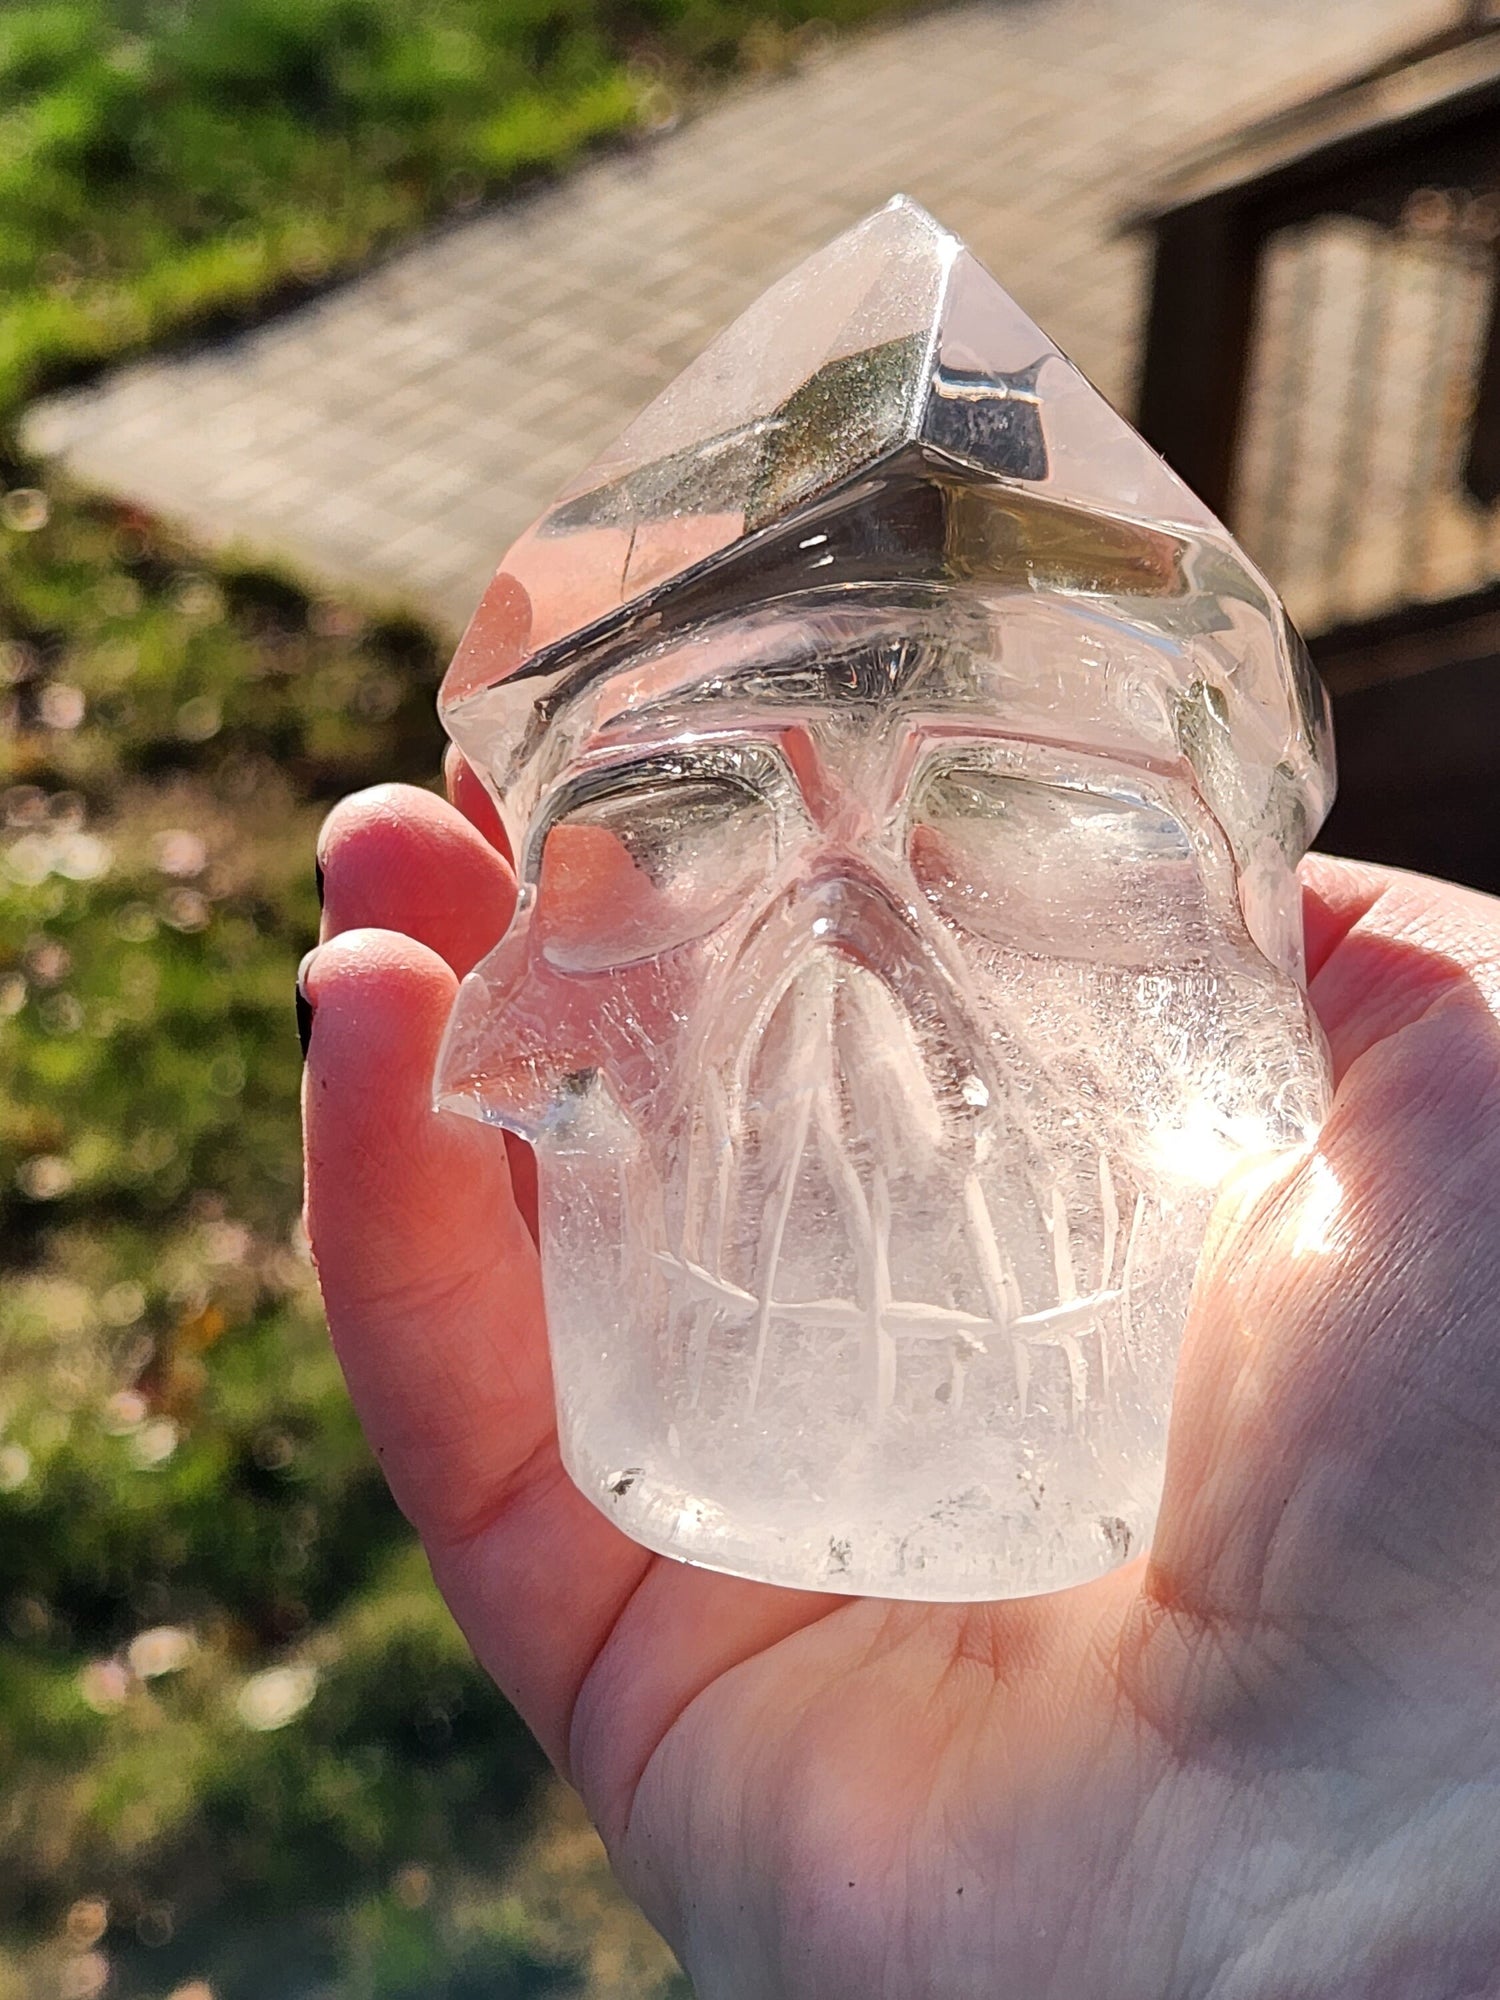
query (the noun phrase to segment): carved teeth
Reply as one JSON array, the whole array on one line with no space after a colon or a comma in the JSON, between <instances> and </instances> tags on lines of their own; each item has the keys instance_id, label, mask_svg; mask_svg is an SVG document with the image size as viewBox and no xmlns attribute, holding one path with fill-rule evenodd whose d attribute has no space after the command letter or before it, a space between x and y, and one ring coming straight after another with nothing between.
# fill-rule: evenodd
<instances>
[{"instance_id":1,"label":"carved teeth","mask_svg":"<svg viewBox=\"0 0 1500 2000\"><path fill-rule=\"evenodd\" d=\"M1055 1180L1040 1217L1051 1251L1054 1303L1026 1312L1016 1272L1002 1249L976 1158L963 1178L958 1229L984 1310L898 1298L891 1270L892 1198L886 1161L928 1172L946 1139L974 1148L994 1135L987 1122L950 1133L909 1018L880 977L817 948L782 973L772 997L786 1053L775 1078L777 1114L768 1121L762 1171L772 1194L761 1217L752 1290L723 1276L738 1193L738 1159L730 1143L731 1107L717 1072L707 1074L686 1150L682 1248L656 1253L659 1266L677 1279L691 1318L688 1346L689 1394L696 1407L714 1328L748 1324L752 1337L747 1408L758 1405L774 1321L850 1331L860 1337L868 1410L878 1423L896 1403L901 1343L947 1342L952 1359L946 1401L950 1416L963 1404L965 1366L997 1340L1009 1348L1019 1415L1026 1416L1038 1345L1059 1349L1067 1366L1072 1421L1080 1427L1088 1416L1089 1364L1082 1339L1096 1335L1100 1391L1109 1392L1109 1338L1102 1316L1117 1307L1122 1353L1134 1365L1131 1293L1146 1204L1139 1195L1132 1210L1118 1282L1114 1278L1123 1222L1113 1169L1102 1151L1097 1156L1098 1284L1081 1295L1075 1222L1063 1184ZM776 1289L810 1146L821 1167L854 1262L852 1296L781 1299ZM740 1050L731 1078L736 1097L749 1085L759 1034ZM859 1155L872 1151L877 1162L860 1170Z\"/></svg>"},{"instance_id":2,"label":"carved teeth","mask_svg":"<svg viewBox=\"0 0 1500 2000\"><path fill-rule=\"evenodd\" d=\"M1110 1289L1019 1316L1000 1325L993 1317L922 1301L890 1300L883 1309L883 1323L894 1332L915 1338L958 1338L973 1353L987 1352L983 1335L1005 1334L1015 1338L1051 1340L1064 1333L1086 1329L1099 1312L1121 1300L1119 1289ZM805 1324L833 1327L860 1327L868 1323L868 1309L857 1301L840 1298L796 1300L763 1299L698 1264L667 1251L657 1251L655 1260L709 1303L725 1311L729 1318L745 1318L766 1312L769 1317L793 1317Z\"/></svg>"}]
</instances>

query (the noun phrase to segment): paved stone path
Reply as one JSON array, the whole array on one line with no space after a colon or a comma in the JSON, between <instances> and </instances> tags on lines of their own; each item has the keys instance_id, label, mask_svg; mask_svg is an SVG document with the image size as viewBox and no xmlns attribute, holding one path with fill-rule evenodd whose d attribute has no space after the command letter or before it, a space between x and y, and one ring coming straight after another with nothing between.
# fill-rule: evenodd
<instances>
[{"instance_id":1,"label":"paved stone path","mask_svg":"<svg viewBox=\"0 0 1500 2000\"><path fill-rule=\"evenodd\" d=\"M777 274L899 189L915 195L964 237L1032 314L1114 400L1130 403L1142 293L1143 245L1117 236L1114 220L1159 164L1189 142L1345 73L1455 11L1434 0L997 0L842 42L792 76L739 89L668 136L598 160L557 187L506 205L421 243L372 274L266 326L194 355L150 362L36 408L28 436L89 484L129 496L211 539L277 554L302 570L417 603L453 629L466 618L509 540L700 346Z\"/></svg>"}]
</instances>

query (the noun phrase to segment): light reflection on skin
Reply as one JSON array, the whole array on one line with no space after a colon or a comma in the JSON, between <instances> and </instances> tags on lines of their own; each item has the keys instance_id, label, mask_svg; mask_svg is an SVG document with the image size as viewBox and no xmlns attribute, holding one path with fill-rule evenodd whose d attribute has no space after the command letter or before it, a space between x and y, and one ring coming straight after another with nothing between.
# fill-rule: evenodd
<instances>
[{"instance_id":1,"label":"light reflection on skin","mask_svg":"<svg viewBox=\"0 0 1500 2000\"><path fill-rule=\"evenodd\" d=\"M1334 1229L1344 1201L1344 1190L1332 1166L1323 1152L1315 1151L1307 1163L1303 1179L1303 1198L1297 1230L1290 1247L1290 1255L1296 1257L1328 1254L1333 1247Z\"/></svg>"},{"instance_id":2,"label":"light reflection on skin","mask_svg":"<svg viewBox=\"0 0 1500 2000\"><path fill-rule=\"evenodd\" d=\"M1241 1240L1241 1227L1281 1191L1302 1203L1302 1181L1307 1180L1312 1204L1301 1219L1291 1253L1303 1255L1325 1254L1332 1248L1331 1229L1343 1197L1342 1187L1322 1153L1312 1143L1292 1149L1257 1154L1237 1160L1223 1177L1205 1238L1199 1269L1200 1290L1208 1273L1218 1273L1224 1250ZM1219 1287L1218 1310L1221 1317L1228 1315L1239 1287L1232 1281ZM1257 1320L1246 1314L1237 1329L1246 1339L1254 1336Z\"/></svg>"}]
</instances>

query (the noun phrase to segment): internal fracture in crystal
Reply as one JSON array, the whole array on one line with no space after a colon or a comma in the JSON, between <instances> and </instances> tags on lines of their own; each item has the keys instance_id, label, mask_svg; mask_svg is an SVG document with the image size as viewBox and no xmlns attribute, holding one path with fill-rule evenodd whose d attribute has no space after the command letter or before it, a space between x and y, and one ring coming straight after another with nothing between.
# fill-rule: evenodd
<instances>
[{"instance_id":1,"label":"internal fracture in crystal","mask_svg":"<svg viewBox=\"0 0 1500 2000\"><path fill-rule=\"evenodd\" d=\"M664 1553L785 1585L920 1598L990 1598L1050 1589L1099 1574L1148 1542L1159 1500L1173 1371L1211 1205L1231 1167L1311 1141L1327 1106L1327 1061L1304 997L1296 864L1331 800L1326 704L1278 602L1228 534L946 230L899 198L778 283L696 361L515 545L482 603L444 684L444 724L493 793L517 857L522 892L512 929L461 987L438 1070L437 1103L521 1133L538 1151L544 1274L563 1456L574 1481L627 1532Z\"/></svg>"}]
</instances>

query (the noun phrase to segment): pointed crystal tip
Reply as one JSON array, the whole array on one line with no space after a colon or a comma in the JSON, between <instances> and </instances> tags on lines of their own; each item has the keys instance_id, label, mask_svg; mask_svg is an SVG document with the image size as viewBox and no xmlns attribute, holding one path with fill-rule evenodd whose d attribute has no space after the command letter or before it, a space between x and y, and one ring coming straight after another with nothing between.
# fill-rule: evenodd
<instances>
[{"instance_id":1,"label":"pointed crystal tip","mask_svg":"<svg viewBox=\"0 0 1500 2000\"><path fill-rule=\"evenodd\" d=\"M1071 507L1199 531L1216 526L1193 494L1068 362L961 244L915 201L900 194L772 286L701 354L556 501L510 553L500 573L518 579L530 600L528 631L499 650L465 644L444 694L452 702L506 675L530 657L678 577L750 534L771 526L904 448L918 446L957 465ZM481 642L488 622L481 614L470 640Z\"/></svg>"},{"instance_id":2,"label":"pointed crystal tip","mask_svg":"<svg viewBox=\"0 0 1500 2000\"><path fill-rule=\"evenodd\" d=\"M500 736L518 750L538 686L630 620L666 621L834 584L937 583L1141 606L1159 630L1222 629L1244 616L1260 625L1277 660L1274 732L1286 739L1315 825L1331 791L1321 692L1310 683L1277 601L1217 520L956 239L913 200L900 195L776 282L701 354L556 501L510 551L470 626L443 687L442 710L455 736L482 741L491 764ZM502 723L484 698L520 675L526 684L507 695ZM1200 667L1183 657L1185 684Z\"/></svg>"}]
</instances>

